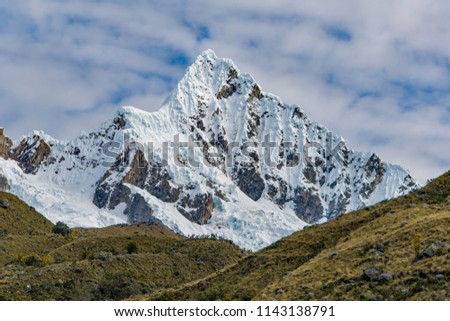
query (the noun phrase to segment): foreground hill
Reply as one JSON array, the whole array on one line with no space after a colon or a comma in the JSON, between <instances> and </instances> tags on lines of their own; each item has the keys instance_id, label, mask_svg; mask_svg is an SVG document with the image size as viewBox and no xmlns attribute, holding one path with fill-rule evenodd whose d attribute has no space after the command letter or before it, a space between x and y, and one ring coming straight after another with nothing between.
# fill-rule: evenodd
<instances>
[{"instance_id":1,"label":"foreground hill","mask_svg":"<svg viewBox=\"0 0 450 321\"><path fill-rule=\"evenodd\" d=\"M148 293L164 287L174 287L206 276L236 262L247 253L228 242L210 239L188 239L178 235L161 226L145 224L112 226L100 229L72 229L70 234L66 236L52 233L53 225L41 215L13 195L0 192L0 205L7 200L5 207L0 206L0 300L116 300L125 299L133 295Z\"/></svg>"},{"instance_id":2,"label":"foreground hill","mask_svg":"<svg viewBox=\"0 0 450 321\"><path fill-rule=\"evenodd\" d=\"M321 225L310 227L283 239L269 247L246 257L236 264L201 280L186 285L180 289L164 290L139 299L176 300L378 300L450 300L450 171L420 190L405 196L341 216Z\"/></svg>"}]
</instances>

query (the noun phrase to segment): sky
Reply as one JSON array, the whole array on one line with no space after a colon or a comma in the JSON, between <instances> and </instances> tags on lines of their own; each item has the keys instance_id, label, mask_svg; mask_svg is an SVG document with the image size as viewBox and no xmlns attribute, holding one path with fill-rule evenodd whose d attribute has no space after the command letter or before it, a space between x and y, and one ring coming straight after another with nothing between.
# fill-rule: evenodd
<instances>
[{"instance_id":1,"label":"sky","mask_svg":"<svg viewBox=\"0 0 450 321\"><path fill-rule=\"evenodd\" d=\"M284 102L299 104L309 116L345 138L351 149L376 152L383 160L405 166L421 183L450 169L450 21L450 2L443 0L389 0L367 1L346 0L266 1L253 0L127 1L103 1L30 0L0 2L0 124L11 138L17 139L34 129L40 129L57 138L69 139L98 125L123 105L130 105L149 111L157 110L189 66L203 50L210 48L220 57L231 58L241 71L250 73L264 90L280 96Z\"/></svg>"}]
</instances>

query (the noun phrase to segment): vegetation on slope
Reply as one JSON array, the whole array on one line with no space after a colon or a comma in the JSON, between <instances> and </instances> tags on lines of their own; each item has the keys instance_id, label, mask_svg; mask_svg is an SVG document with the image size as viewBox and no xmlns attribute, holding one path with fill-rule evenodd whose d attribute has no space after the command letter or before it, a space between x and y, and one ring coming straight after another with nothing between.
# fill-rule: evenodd
<instances>
[{"instance_id":1,"label":"vegetation on slope","mask_svg":"<svg viewBox=\"0 0 450 321\"><path fill-rule=\"evenodd\" d=\"M380 203L374 206L340 216L326 224L310 227L283 239L262 251L249 255L236 264L203 279L190 283L179 289L161 290L139 299L177 300L359 300L450 300L450 171L420 190L404 197Z\"/></svg>"},{"instance_id":2,"label":"vegetation on slope","mask_svg":"<svg viewBox=\"0 0 450 321\"><path fill-rule=\"evenodd\" d=\"M0 208L0 296L0 300L121 300L137 294L150 293L161 288L177 286L201 278L236 262L247 254L227 241L207 239L188 239L172 232L161 226L144 224L115 226L99 229L72 229L70 234L63 236L52 232L53 224L16 197L6 193L0 193L0 200L6 199L9 203L8 208Z\"/></svg>"},{"instance_id":3,"label":"vegetation on slope","mask_svg":"<svg viewBox=\"0 0 450 321\"><path fill-rule=\"evenodd\" d=\"M8 208L0 207L0 300L118 300L127 299L190 300L444 300L450 299L450 171L418 191L406 196L341 216L325 224L307 228L284 239L261 251L249 255L226 241L203 239L186 239L160 226L144 224L113 226L101 229L73 229L65 236L54 233L54 225L14 196L0 192L0 200L8 200Z\"/></svg>"}]
</instances>

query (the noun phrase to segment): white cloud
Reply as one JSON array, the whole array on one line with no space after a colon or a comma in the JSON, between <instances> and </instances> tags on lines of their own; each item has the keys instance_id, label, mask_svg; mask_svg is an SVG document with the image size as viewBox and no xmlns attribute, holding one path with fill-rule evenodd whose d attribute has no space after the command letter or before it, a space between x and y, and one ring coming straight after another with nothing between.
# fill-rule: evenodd
<instances>
[{"instance_id":1,"label":"white cloud","mask_svg":"<svg viewBox=\"0 0 450 321\"><path fill-rule=\"evenodd\" d=\"M58 137L68 138L97 124L123 103L154 111L184 72L183 60L192 61L201 50L211 47L218 55L232 58L241 70L250 72L263 88L282 97L285 101L302 105L311 117L345 137L355 149L375 151L388 161L405 165L423 182L429 177L437 175L450 168L449 130L450 108L450 20L450 4L446 1L417 0L377 1L255 1L160 1L114 1L19 1L0 6L0 68L0 122L14 138L35 128L43 129ZM202 26L210 38L198 41L196 31ZM178 64L171 63L170 57L181 59ZM328 30L338 30L334 37ZM348 38L339 39L340 33Z\"/></svg>"}]
</instances>

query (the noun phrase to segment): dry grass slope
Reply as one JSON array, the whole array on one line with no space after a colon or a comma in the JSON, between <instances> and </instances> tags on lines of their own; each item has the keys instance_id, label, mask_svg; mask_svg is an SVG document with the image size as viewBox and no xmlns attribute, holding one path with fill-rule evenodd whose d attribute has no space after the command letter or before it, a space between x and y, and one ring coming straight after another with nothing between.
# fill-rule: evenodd
<instances>
[{"instance_id":1,"label":"dry grass slope","mask_svg":"<svg viewBox=\"0 0 450 321\"><path fill-rule=\"evenodd\" d=\"M0 208L0 287L0 300L120 300L152 292L165 287L174 287L206 276L236 262L247 254L227 241L204 239L187 239L157 225L140 224L129 226L115 226L99 229L74 229L67 237L51 233L53 224L14 196L1 192L0 199L9 199L10 205L8 209Z\"/></svg>"},{"instance_id":2,"label":"dry grass slope","mask_svg":"<svg viewBox=\"0 0 450 321\"><path fill-rule=\"evenodd\" d=\"M420 190L409 195L341 216L325 224L308 228L292 235L259 252L249 255L236 264L205 278L189 284L179 289L162 290L140 298L158 300L362 300L450 300L450 255L449 251L450 237L450 171Z\"/></svg>"}]
</instances>

